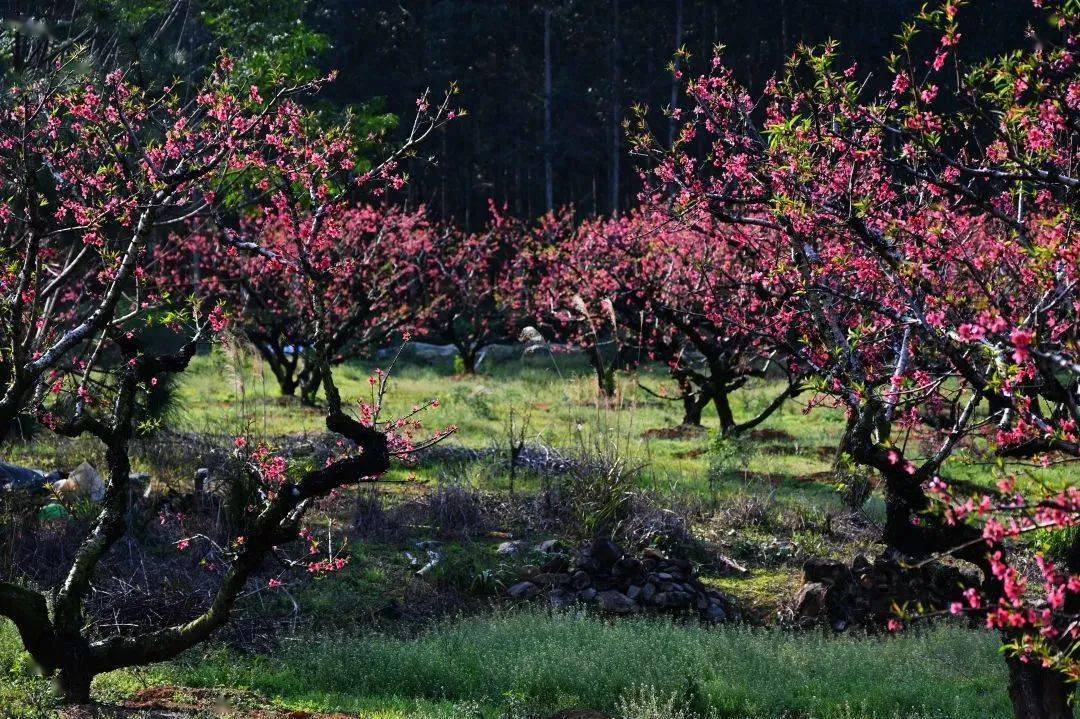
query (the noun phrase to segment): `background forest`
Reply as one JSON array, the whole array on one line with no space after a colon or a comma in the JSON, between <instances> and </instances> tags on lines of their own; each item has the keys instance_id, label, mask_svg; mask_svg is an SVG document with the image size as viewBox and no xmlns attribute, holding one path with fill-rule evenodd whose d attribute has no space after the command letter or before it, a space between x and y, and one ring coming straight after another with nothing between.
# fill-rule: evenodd
<instances>
[{"instance_id":1,"label":"background forest","mask_svg":"<svg viewBox=\"0 0 1080 719\"><path fill-rule=\"evenodd\" d=\"M177 3L167 0L88 0L74 16L65 3L8 1L12 18L31 5L43 18L55 18L51 32L98 37L98 52L125 60L138 58L144 71L162 80L199 75L222 47L241 54L263 80L280 71L300 77L335 69L340 75L318 98L328 112L355 111L358 132L392 127L398 118L411 116L419 92L457 82L470 121L449 127L410 168L407 202L427 205L436 216L474 230L486 220L489 197L505 204L516 217L531 217L568 205L589 216L632 208L641 187L622 125L633 105L648 106L653 119L663 125L662 110L680 99L667 69L680 46L690 52L689 73L702 71L720 43L740 82L757 93L801 43L812 45L835 39L845 56L871 71L871 84L881 82L884 57L895 48L895 36L923 5L919 0L763 0L756 2L673 0L574 0L543 2L505 0L248 0ZM1038 15L1030 3L1011 0L983 0L964 10L965 34L979 39L960 48L966 60L982 59L1023 45L1022 29Z\"/></svg>"}]
</instances>

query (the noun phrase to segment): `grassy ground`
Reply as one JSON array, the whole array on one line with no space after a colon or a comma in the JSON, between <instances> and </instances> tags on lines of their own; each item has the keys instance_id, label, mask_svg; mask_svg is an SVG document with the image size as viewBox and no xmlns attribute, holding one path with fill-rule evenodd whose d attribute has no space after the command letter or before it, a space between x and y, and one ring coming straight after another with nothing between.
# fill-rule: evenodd
<instances>
[{"instance_id":1,"label":"grassy ground","mask_svg":"<svg viewBox=\"0 0 1080 719\"><path fill-rule=\"evenodd\" d=\"M519 613L449 622L413 639L353 635L297 641L274 657L237 656L220 650L141 673L120 672L98 679L98 696L119 696L153 683L252 689L287 708L325 711L334 710L379 717L483 717L544 716L565 708L592 708L627 719L672 719L648 711L652 698L675 698L674 707L716 717L940 717L982 719L1010 716L1002 664L993 635L944 626L891 638L853 636L829 637L816 633L795 634L736 628L705 630L658 620L625 620L612 623L567 615ZM11 657L14 642L0 630L0 667L18 665ZM16 697L32 683L18 679L7 695ZM17 668L8 677L21 676Z\"/></svg>"},{"instance_id":2,"label":"grassy ground","mask_svg":"<svg viewBox=\"0 0 1080 719\"><path fill-rule=\"evenodd\" d=\"M456 376L449 360L425 361L405 359L396 367L386 405L389 416L406 413L415 405L437 397L441 406L424 413L425 425L432 430L454 424L459 429L450 442L476 448L507 447L507 417L513 408L518 423L527 418L530 439L563 449L604 446L642 467L641 485L668 493L720 499L751 493L770 495L780 501L827 510L840 506L829 471L843 426L842 410L818 407L806 413L807 395L786 403L748 439L721 453L727 460L717 463L713 433L667 437L659 431L676 427L682 418L681 403L646 392L674 394L675 387L661 368L645 368L635 375L619 375L616 398L598 401L592 370L578 357L539 357L490 365L476 376ZM180 382L169 421L170 427L215 434L271 437L323 431L321 411L278 395L275 379L257 356L220 351L197 357ZM993 483L996 464L976 447L961 448L943 470L951 478L988 486ZM1007 468L1019 476L1021 487L1058 486L1080 480L1075 465L1043 467L1016 462ZM343 397L351 403L371 397L368 376L386 362L354 362L338 368L336 375ZM776 382L754 381L731 397L737 419L755 415L782 387ZM16 448L11 459L51 469L55 459L50 445ZM507 489L506 473L484 472L470 478L483 489ZM92 459L101 450L89 442L75 450ZM422 479L439 479L439 468L417 470ZM717 422L709 407L704 414L705 426L714 429ZM871 501L871 517L879 513L880 503ZM901 437L898 442L915 445L916 439ZM413 472L396 472L397 479Z\"/></svg>"},{"instance_id":3,"label":"grassy ground","mask_svg":"<svg viewBox=\"0 0 1080 719\"><path fill-rule=\"evenodd\" d=\"M993 636L949 626L890 638L727 628L711 630L643 618L612 623L568 615L490 613L441 623L412 639L371 634L388 601L405 604L436 583L467 594L479 573L501 571L493 537L444 544L447 558L434 577L418 580L406 553L429 529L414 528L405 541L353 541L349 569L333 577L294 588L289 600L270 596L270 611L290 612L295 598L302 614L313 619L302 634L283 639L283 651L271 657L240 656L216 649L146 672L122 672L101 679L98 696L120 697L148 683L251 688L288 707L388 717L474 717L523 719L570 707L592 707L625 719L680 719L677 709L725 717L1008 717L1003 665ZM760 620L767 622L796 588L802 557L826 555L848 560L857 552L873 552L872 540L837 539L828 521L843 505L829 468L844 421L841 411L819 408L807 414L801 401L790 401L746 441L717 446L714 431L666 436L681 421L681 404L646 393L675 389L660 369L620 376L615 400L598 402L591 370L577 359L534 359L489 367L477 377L456 377L450 362L404 361L395 371L387 410L394 415L437 396L441 404L424 418L427 427L458 426L453 442L476 448L506 448L506 417L529 418L529 439L564 449L610 450L641 469L639 484L659 495L704 503L718 512L696 530L718 548L751 568L747 574L702 577L737 598ZM273 377L253 357L218 352L197 358L179 386L169 426L187 431L258 438L322 432L321 412L277 395ZM10 627L0 626L0 716L43 717L48 703L44 683L33 678ZM498 462L448 470L437 465L398 470L395 479L414 473L430 483L455 481L486 492L507 490L509 477ZM81 441L18 445L8 460L50 469L86 459L100 463L100 447ZM989 463L971 446L946 466L947 475L986 486L995 479ZM351 402L368 396L373 363L354 363L337 372L342 392ZM736 415L744 418L764 406L780 388L773 382L755 382L732 398ZM1011 466L1027 484L1078 482L1076 468ZM872 521L882 516L881 496L873 496L863 511ZM539 480L519 475L516 490L529 493ZM397 484L383 491L393 493L425 491ZM763 507L761 519L744 519Z\"/></svg>"},{"instance_id":4,"label":"grassy ground","mask_svg":"<svg viewBox=\"0 0 1080 719\"><path fill-rule=\"evenodd\" d=\"M661 367L647 367L635 374L619 375L615 399L598 401L592 369L578 357L536 357L490 365L476 376L455 375L451 361L412 361L406 357L395 369L386 403L388 416L401 415L417 404L438 397L441 406L425 414L427 427L458 426L454 442L473 447L501 446L506 442L506 420L512 408L519 422L527 416L531 438L562 448L600 442L617 447L643 466L643 483L656 489L723 496L754 489L827 507L835 503L831 486L822 487L844 424L843 410L819 407L807 413L808 394L788 402L769 418L710 482L711 434L666 438L655 431L673 428L682 421L681 402L655 397L656 392L674 397L675 387ZM268 436L322 431L322 415L318 410L278 396L273 376L257 357L219 352L197 358L178 389L177 424L194 431L245 432ZM984 485L990 483L996 462L974 447L962 448L944 468L947 476ZM731 397L737 420L755 416L783 387L778 381L753 381ZM1018 474L1022 486L1062 485L1080 480L1079 471L1072 465L1044 467L1015 462L1008 469ZM336 375L343 397L353 402L370 397L369 375L386 363L354 362L339 368ZM704 414L704 426L715 429L716 419L709 407ZM505 488L505 477L487 477L498 488ZM897 437L901 445L916 444L916 438Z\"/></svg>"}]
</instances>

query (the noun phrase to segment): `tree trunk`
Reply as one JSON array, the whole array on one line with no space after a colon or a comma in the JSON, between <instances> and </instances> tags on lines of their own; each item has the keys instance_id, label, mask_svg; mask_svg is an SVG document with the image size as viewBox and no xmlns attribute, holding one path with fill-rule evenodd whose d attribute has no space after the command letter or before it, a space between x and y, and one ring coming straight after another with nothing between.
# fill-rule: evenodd
<instances>
[{"instance_id":1,"label":"tree trunk","mask_svg":"<svg viewBox=\"0 0 1080 719\"><path fill-rule=\"evenodd\" d=\"M1009 672L1009 684L1008 689L1016 719L1073 719L1073 711L1068 702L1074 688L1060 672L1044 668L1037 660L1025 663L1017 657L1009 657L1007 661Z\"/></svg>"},{"instance_id":2,"label":"tree trunk","mask_svg":"<svg viewBox=\"0 0 1080 719\"><path fill-rule=\"evenodd\" d=\"M312 369L303 381L301 387L301 401L305 404L312 406L318 405L317 396L322 384L322 373L315 369Z\"/></svg>"},{"instance_id":3,"label":"tree trunk","mask_svg":"<svg viewBox=\"0 0 1080 719\"><path fill-rule=\"evenodd\" d=\"M476 372L477 358L478 352L461 347L458 348L459 356L462 362L462 367L465 374L470 375L474 375Z\"/></svg>"},{"instance_id":4,"label":"tree trunk","mask_svg":"<svg viewBox=\"0 0 1080 719\"><path fill-rule=\"evenodd\" d=\"M709 402L711 398L703 388L696 391L694 386L688 377L680 375L675 377L681 394L684 413L682 423L683 425L701 426L703 409Z\"/></svg>"},{"instance_id":5,"label":"tree trunk","mask_svg":"<svg viewBox=\"0 0 1080 719\"><path fill-rule=\"evenodd\" d=\"M727 437L733 434L736 424L730 404L728 393L724 387L724 381L714 381L713 399L717 412L720 425L721 436Z\"/></svg>"},{"instance_id":6,"label":"tree trunk","mask_svg":"<svg viewBox=\"0 0 1080 719\"><path fill-rule=\"evenodd\" d=\"M87 662L73 659L64 664L54 677L54 684L58 695L63 703L76 705L91 703L90 693L91 685L94 674Z\"/></svg>"},{"instance_id":7,"label":"tree trunk","mask_svg":"<svg viewBox=\"0 0 1080 719\"><path fill-rule=\"evenodd\" d=\"M701 426L702 420L702 406L692 392L682 396L684 412L682 422L683 425Z\"/></svg>"},{"instance_id":8,"label":"tree trunk","mask_svg":"<svg viewBox=\"0 0 1080 719\"><path fill-rule=\"evenodd\" d=\"M256 348L259 354L269 367L277 382L281 396L295 396L296 389L300 386L300 379L297 372L300 362L295 354L291 358L277 341L272 345L264 336L248 333L248 339Z\"/></svg>"},{"instance_id":9,"label":"tree trunk","mask_svg":"<svg viewBox=\"0 0 1080 719\"><path fill-rule=\"evenodd\" d=\"M278 383L280 395L284 397L294 397L299 384L298 380L294 377L288 377L275 374L275 377Z\"/></svg>"}]
</instances>

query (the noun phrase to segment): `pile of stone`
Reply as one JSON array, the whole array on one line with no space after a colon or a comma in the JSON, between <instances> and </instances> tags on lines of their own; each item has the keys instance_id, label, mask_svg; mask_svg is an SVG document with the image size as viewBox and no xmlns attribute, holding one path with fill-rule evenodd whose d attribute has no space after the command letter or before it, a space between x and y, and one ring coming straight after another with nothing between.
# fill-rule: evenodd
<instances>
[{"instance_id":1,"label":"pile of stone","mask_svg":"<svg viewBox=\"0 0 1080 719\"><path fill-rule=\"evenodd\" d=\"M794 598L792 610L795 622L802 626L827 625L840 632L853 625L882 628L891 619L896 618L895 606L941 608L954 601L961 601L964 588L977 585L978 578L955 567L936 562L915 566L906 564L896 557L880 557L873 561L862 555L857 555L850 566L835 560L812 558L806 561L803 568L803 584Z\"/></svg>"},{"instance_id":2,"label":"pile of stone","mask_svg":"<svg viewBox=\"0 0 1080 719\"><path fill-rule=\"evenodd\" d=\"M524 565L519 572L519 580L507 589L509 597L523 600L544 599L553 607L564 608L574 604L584 604L609 614L656 613L695 613L705 622L720 622L739 619L734 602L722 593L702 584L689 561L667 557L655 550L647 549L635 558L610 539L598 539L585 544L576 551L571 551L556 540L548 540L533 548L521 542L506 542L498 548L501 554L537 555L538 563Z\"/></svg>"}]
</instances>

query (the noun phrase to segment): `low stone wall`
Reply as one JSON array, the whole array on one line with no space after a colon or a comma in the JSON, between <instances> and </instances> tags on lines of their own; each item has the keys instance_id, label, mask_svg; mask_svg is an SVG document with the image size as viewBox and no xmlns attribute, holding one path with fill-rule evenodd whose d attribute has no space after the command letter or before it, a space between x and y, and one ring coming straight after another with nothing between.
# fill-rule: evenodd
<instances>
[{"instance_id":1,"label":"low stone wall","mask_svg":"<svg viewBox=\"0 0 1080 719\"><path fill-rule=\"evenodd\" d=\"M509 554L535 551L544 559L543 563L526 565L520 570L519 581L506 589L509 597L522 600L542 599L558 609L579 603L606 613L620 615L643 612L696 614L705 622L735 621L741 618L734 602L720 591L706 586L701 582L689 561L665 556L656 550L646 549L638 556L632 556L611 540L602 539L589 542L573 551L553 539L531 548L524 543L508 542L500 546L500 553Z\"/></svg>"}]
</instances>

